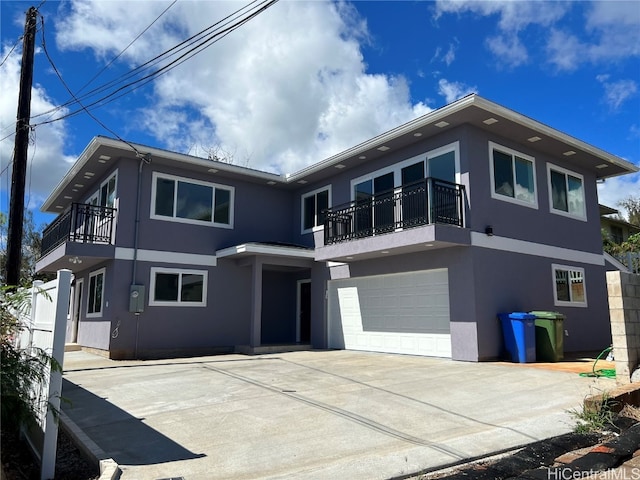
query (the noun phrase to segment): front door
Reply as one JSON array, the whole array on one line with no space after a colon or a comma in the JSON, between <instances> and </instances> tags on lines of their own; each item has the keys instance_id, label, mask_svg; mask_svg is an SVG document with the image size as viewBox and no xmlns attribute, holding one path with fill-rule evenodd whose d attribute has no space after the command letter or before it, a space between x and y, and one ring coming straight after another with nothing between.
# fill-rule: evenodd
<instances>
[{"instance_id":1,"label":"front door","mask_svg":"<svg viewBox=\"0 0 640 480\"><path fill-rule=\"evenodd\" d=\"M296 342L304 344L310 344L311 310L311 280L300 280L298 283L298 316Z\"/></svg>"}]
</instances>

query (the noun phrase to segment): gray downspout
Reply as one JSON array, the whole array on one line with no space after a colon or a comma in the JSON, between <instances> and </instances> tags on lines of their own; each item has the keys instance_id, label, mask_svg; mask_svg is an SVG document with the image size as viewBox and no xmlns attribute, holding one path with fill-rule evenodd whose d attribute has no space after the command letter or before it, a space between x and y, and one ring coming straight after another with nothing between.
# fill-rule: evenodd
<instances>
[{"instance_id":1,"label":"gray downspout","mask_svg":"<svg viewBox=\"0 0 640 480\"><path fill-rule=\"evenodd\" d=\"M136 212L134 232L134 238L132 274L132 285L136 285L138 248L139 238L140 208L141 194L142 174L143 164L151 164L151 156L149 152L145 154L137 154L137 157L141 159L139 165L137 184ZM137 360L138 356L139 324L140 312L135 312L136 322L136 330L134 355Z\"/></svg>"}]
</instances>

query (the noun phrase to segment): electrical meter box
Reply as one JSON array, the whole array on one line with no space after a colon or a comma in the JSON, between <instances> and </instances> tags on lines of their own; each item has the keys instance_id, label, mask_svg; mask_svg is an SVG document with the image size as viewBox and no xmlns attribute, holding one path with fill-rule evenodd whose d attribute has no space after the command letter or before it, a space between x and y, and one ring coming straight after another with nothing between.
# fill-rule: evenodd
<instances>
[{"instance_id":1,"label":"electrical meter box","mask_svg":"<svg viewBox=\"0 0 640 480\"><path fill-rule=\"evenodd\" d=\"M136 313L140 313L144 311L145 297L145 285L130 285L130 297L129 312Z\"/></svg>"}]
</instances>

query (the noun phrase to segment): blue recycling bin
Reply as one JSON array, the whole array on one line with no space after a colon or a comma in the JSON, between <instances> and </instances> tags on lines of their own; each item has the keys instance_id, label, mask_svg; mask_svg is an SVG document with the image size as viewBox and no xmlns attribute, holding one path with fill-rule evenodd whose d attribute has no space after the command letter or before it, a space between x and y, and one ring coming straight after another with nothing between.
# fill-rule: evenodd
<instances>
[{"instance_id":1,"label":"blue recycling bin","mask_svg":"<svg viewBox=\"0 0 640 480\"><path fill-rule=\"evenodd\" d=\"M536 339L535 322L536 316L525 312L512 312L508 313L498 314L502 327L505 348L512 362L522 363L536 362Z\"/></svg>"}]
</instances>

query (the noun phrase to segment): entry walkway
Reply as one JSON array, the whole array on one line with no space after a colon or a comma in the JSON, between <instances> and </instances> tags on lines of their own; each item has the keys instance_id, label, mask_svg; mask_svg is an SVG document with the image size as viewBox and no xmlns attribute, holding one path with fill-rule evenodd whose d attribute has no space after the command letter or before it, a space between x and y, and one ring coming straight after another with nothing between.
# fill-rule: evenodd
<instances>
[{"instance_id":1,"label":"entry walkway","mask_svg":"<svg viewBox=\"0 0 640 480\"><path fill-rule=\"evenodd\" d=\"M575 373L492 363L470 363L431 358L347 351L306 351L254 356L232 355L153 361L112 361L82 351L65 354L63 396L71 402L62 404L65 414L102 450L122 467L122 479L151 480L182 477L186 480L304 478L384 479L448 465L509 449L570 431L575 421L568 410L579 408L586 396L614 386L615 382L605 378L584 378Z\"/></svg>"}]
</instances>

